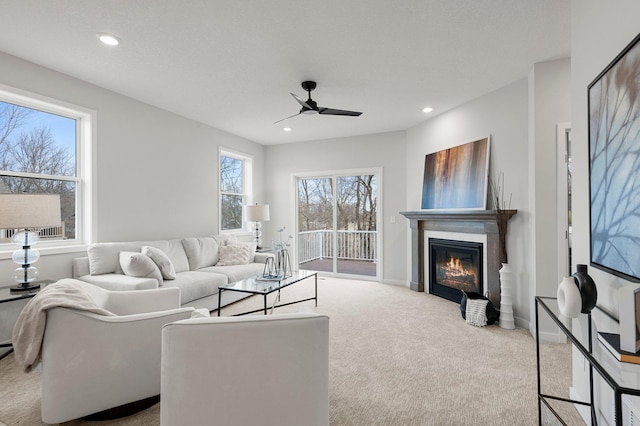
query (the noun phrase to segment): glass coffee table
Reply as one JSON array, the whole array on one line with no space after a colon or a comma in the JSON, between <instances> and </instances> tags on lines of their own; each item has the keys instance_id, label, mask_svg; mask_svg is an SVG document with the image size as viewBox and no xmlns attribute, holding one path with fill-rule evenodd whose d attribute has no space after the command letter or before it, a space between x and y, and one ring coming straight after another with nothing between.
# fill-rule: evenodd
<instances>
[{"instance_id":1,"label":"glass coffee table","mask_svg":"<svg viewBox=\"0 0 640 426\"><path fill-rule=\"evenodd\" d=\"M225 291L232 291L251 294L252 295L262 295L264 302L263 308L237 314L234 316L250 314L263 311L266 316L268 312L267 295L278 291L278 294L271 309L272 312L276 307L280 307L303 302L311 300L315 300L315 305L317 308L317 272L307 271L294 271L291 276L279 279L264 279L260 276L256 276L227 285L219 287L219 293L218 316L221 316L221 305L222 293ZM309 278L313 278L315 290L314 297L303 299L281 304L276 304L280 299L280 290L284 288Z\"/></svg>"}]
</instances>

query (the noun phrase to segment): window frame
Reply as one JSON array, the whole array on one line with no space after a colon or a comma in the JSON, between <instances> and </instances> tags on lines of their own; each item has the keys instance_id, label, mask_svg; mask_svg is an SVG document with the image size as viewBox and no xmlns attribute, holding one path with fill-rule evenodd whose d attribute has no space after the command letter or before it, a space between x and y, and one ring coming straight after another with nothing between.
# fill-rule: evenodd
<instances>
[{"instance_id":1,"label":"window frame","mask_svg":"<svg viewBox=\"0 0 640 426\"><path fill-rule=\"evenodd\" d=\"M242 227L236 229L222 230L222 196L225 194L242 195L242 207L251 203L253 198L253 187L252 183L253 169L253 156L245 153L222 147L219 147L217 164L218 168L217 179L218 177L218 225L219 233L229 235L250 234L249 223L245 220L244 207L242 213ZM220 165L222 156L236 159L242 161L243 167L243 194L223 192L221 186L222 183Z\"/></svg>"},{"instance_id":2,"label":"window frame","mask_svg":"<svg viewBox=\"0 0 640 426\"><path fill-rule=\"evenodd\" d=\"M69 118L76 120L76 151L75 155L76 169L75 177L67 176L55 176L26 172L0 171L1 175L31 178L47 178L58 180L72 181L76 183L76 235L74 239L56 240L47 241L42 239L36 247L42 255L84 251L91 242L95 241L95 226L96 212L94 206L94 180L92 175L95 161L94 157L96 136L96 111L66 102L23 90L0 84L0 101ZM0 260L9 259L16 248L14 243L0 243Z\"/></svg>"}]
</instances>

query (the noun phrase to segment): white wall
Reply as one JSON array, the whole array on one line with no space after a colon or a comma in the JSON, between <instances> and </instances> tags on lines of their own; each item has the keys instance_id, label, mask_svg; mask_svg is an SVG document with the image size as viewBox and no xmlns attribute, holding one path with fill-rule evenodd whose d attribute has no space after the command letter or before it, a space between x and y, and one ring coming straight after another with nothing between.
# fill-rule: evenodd
<instances>
[{"instance_id":1,"label":"white wall","mask_svg":"<svg viewBox=\"0 0 640 426\"><path fill-rule=\"evenodd\" d=\"M529 76L529 162L528 166L529 178L530 221L531 227L530 246L531 284L529 288L530 312L534 313L535 296L556 296L558 284L564 275L559 274L558 232L563 232L558 228L557 178L557 124L564 122L569 122L571 118L571 69L570 58L534 64ZM541 335L549 333L559 336L557 329L552 322L541 323ZM530 330L535 331L535 319L532 314Z\"/></svg>"},{"instance_id":2,"label":"white wall","mask_svg":"<svg viewBox=\"0 0 640 426\"><path fill-rule=\"evenodd\" d=\"M622 0L612 3L595 0L574 0L571 5L572 21L572 109L572 141L574 166L573 192L574 262L589 264L590 256L589 226L588 149L587 87L636 35L640 29L637 18L640 14L640 3L636 0ZM616 314L618 310L616 292L619 287L629 283L625 280L591 267L589 273L597 284L598 296L598 304L608 308ZM584 396L588 391L586 375L574 366L574 384ZM595 327L601 331L616 331L607 329L614 326L594 310ZM585 324L574 321L574 333L586 329ZM637 256L637 252L629 255Z\"/></svg>"},{"instance_id":3,"label":"white wall","mask_svg":"<svg viewBox=\"0 0 640 426\"><path fill-rule=\"evenodd\" d=\"M115 241L145 239L160 239L213 234L218 232L217 171L217 150L220 145L254 156L254 189L258 198L264 195L263 165L264 147L258 144L56 72L0 52L0 83L9 86L77 105L97 111L97 137L95 153L95 203L97 210L97 220L94 224L97 241ZM80 253L43 256L38 263L43 278L56 279L71 276L71 258L80 257ZM9 260L0 260L0 285L7 284L15 265Z\"/></svg>"},{"instance_id":4,"label":"white wall","mask_svg":"<svg viewBox=\"0 0 640 426\"><path fill-rule=\"evenodd\" d=\"M405 132L386 133L328 140L268 146L265 157L266 195L263 201L270 204L270 221L264 224L264 241L278 238L275 230L284 225L288 227L285 236L293 233L295 224L293 214L294 205L292 181L292 175L298 173L319 172L382 167L382 195L383 203L381 207L384 220L382 224L383 238L383 281L390 283L407 284L406 265L407 257L405 240L408 229L408 223L398 212L405 210L405 163L406 153ZM323 117L311 117L307 119L323 119ZM395 216L395 224L391 220L391 216Z\"/></svg>"},{"instance_id":5,"label":"white wall","mask_svg":"<svg viewBox=\"0 0 640 426\"><path fill-rule=\"evenodd\" d=\"M516 282L514 290L514 314L518 327L529 327L529 293L531 270L529 263L530 242L528 238L530 217L527 168L528 120L528 87L526 79L522 79L462 106L435 117L407 131L407 168L406 173L407 195L406 204L408 210L419 210L421 206L422 185L425 155L439 150L458 145L491 135L490 164L491 175L495 178L501 171L505 175L505 197L512 195L511 208L519 210L510 222L507 245L510 263L516 275Z\"/></svg>"}]
</instances>

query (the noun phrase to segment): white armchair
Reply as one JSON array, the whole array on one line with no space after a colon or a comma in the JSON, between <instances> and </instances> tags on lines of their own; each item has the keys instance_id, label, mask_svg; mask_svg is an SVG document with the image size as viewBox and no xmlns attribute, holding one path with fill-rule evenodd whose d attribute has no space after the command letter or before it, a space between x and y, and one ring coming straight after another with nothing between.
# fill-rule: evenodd
<instances>
[{"instance_id":1,"label":"white armchair","mask_svg":"<svg viewBox=\"0 0 640 426\"><path fill-rule=\"evenodd\" d=\"M46 423L59 423L159 395L160 389L161 329L163 325L175 321L190 318L193 308L180 308L180 290L176 288L164 288L136 291L109 291L87 283L86 289L97 304L117 316L105 316L77 310L57 307L48 311L42 347L41 382L41 406L42 420Z\"/></svg>"},{"instance_id":2,"label":"white armchair","mask_svg":"<svg viewBox=\"0 0 640 426\"><path fill-rule=\"evenodd\" d=\"M276 314L267 316L223 317L184 320L163 326L162 343L161 421L162 426L218 424L223 425L329 425L328 353L329 317L316 314Z\"/></svg>"}]
</instances>

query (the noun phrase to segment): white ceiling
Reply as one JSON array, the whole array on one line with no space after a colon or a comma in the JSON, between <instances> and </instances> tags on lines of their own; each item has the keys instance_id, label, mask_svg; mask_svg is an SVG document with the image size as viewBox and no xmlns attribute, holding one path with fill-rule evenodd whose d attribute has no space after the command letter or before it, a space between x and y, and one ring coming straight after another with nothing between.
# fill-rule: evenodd
<instances>
[{"instance_id":1,"label":"white ceiling","mask_svg":"<svg viewBox=\"0 0 640 426\"><path fill-rule=\"evenodd\" d=\"M570 0L182 0L6 0L0 9L0 50L13 55L263 144L274 144L404 130L428 118L420 109L432 105L433 116L526 76L534 63L570 56ZM296 113L300 108L289 92L307 99L300 85L303 80L315 80L319 84L311 96L320 106L364 112L360 117L301 115L274 126L273 122ZM99 44L96 32L109 32L123 40L117 49ZM293 132L282 132L285 124L293 128Z\"/></svg>"}]
</instances>

